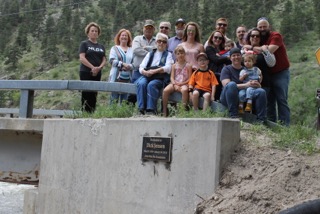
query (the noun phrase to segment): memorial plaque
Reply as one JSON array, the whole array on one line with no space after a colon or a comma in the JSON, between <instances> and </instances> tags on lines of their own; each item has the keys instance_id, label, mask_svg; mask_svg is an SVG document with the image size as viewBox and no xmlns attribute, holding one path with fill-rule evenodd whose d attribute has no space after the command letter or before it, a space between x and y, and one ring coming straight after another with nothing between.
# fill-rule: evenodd
<instances>
[{"instance_id":1,"label":"memorial plaque","mask_svg":"<svg viewBox=\"0 0 320 214\"><path fill-rule=\"evenodd\" d=\"M143 137L142 154L142 159L145 160L151 160L158 161L171 162L172 146L172 138L168 137Z\"/></svg>"}]
</instances>

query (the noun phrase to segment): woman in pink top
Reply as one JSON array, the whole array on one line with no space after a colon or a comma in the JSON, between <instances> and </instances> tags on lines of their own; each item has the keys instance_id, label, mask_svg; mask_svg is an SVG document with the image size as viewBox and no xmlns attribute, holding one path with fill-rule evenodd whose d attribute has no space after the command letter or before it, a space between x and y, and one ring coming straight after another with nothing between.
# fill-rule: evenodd
<instances>
[{"instance_id":1,"label":"woman in pink top","mask_svg":"<svg viewBox=\"0 0 320 214\"><path fill-rule=\"evenodd\" d=\"M204 47L201 43L200 36L201 38L199 27L197 23L193 22L189 22L186 26L184 32L183 41L180 45L185 49L186 55L186 61L190 64L191 64L193 70L196 70L198 67L197 58L196 60L197 55L201 52L204 52Z\"/></svg>"},{"instance_id":2,"label":"woman in pink top","mask_svg":"<svg viewBox=\"0 0 320 214\"><path fill-rule=\"evenodd\" d=\"M182 102L184 106L187 106L188 102L189 95L188 90L188 84L190 77L192 73L192 69L190 64L186 62L186 53L183 47L179 45L178 45L176 49L174 51L176 58L176 62L172 67L171 76L170 81L171 79L171 83L163 90L162 100L163 104L163 114L166 118L168 116L167 109L168 99L170 95L171 94L176 91L181 93L182 95Z\"/></svg>"}]
</instances>

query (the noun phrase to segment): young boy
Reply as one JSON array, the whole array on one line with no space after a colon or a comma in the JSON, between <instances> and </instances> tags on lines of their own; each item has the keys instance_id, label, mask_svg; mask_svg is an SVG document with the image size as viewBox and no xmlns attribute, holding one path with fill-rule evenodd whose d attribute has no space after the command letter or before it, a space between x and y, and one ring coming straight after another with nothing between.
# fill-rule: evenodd
<instances>
[{"instance_id":1,"label":"young boy","mask_svg":"<svg viewBox=\"0 0 320 214\"><path fill-rule=\"evenodd\" d=\"M233 47L234 48L235 43L233 42L235 41L233 41L229 39L229 41L228 39L225 43L225 49L219 52L220 57L221 56L225 56L229 57L230 55L230 51Z\"/></svg>"},{"instance_id":2,"label":"young boy","mask_svg":"<svg viewBox=\"0 0 320 214\"><path fill-rule=\"evenodd\" d=\"M194 110L198 110L199 99L202 95L203 99L204 97L203 110L206 110L209 105L210 101L214 101L216 86L217 85L219 84L217 79L215 75L212 71L208 69L208 65L209 61L207 55L203 52L202 52L197 55L197 62L199 66L199 67L191 76L189 82L189 92L192 92L192 102Z\"/></svg>"}]
</instances>

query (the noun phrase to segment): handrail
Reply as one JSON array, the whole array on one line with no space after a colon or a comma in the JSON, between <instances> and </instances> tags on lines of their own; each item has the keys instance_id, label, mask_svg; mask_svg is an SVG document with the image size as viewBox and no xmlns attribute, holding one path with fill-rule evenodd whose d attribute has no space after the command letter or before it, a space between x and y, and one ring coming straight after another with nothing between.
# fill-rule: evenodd
<instances>
[{"instance_id":1,"label":"handrail","mask_svg":"<svg viewBox=\"0 0 320 214\"><path fill-rule=\"evenodd\" d=\"M70 90L91 91L95 91L116 92L123 93L136 94L136 84L126 83L109 82L99 81L91 81L69 80L0 80L0 90L20 90L21 95L20 97L19 118L32 118L33 113L34 113L33 109L34 93L35 90Z\"/></svg>"}]
</instances>

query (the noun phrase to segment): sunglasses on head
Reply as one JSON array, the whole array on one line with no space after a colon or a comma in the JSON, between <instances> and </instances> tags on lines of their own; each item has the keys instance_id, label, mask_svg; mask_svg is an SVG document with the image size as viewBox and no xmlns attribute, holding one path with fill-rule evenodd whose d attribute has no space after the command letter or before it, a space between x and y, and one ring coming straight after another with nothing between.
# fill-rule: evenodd
<instances>
[{"instance_id":1,"label":"sunglasses on head","mask_svg":"<svg viewBox=\"0 0 320 214\"><path fill-rule=\"evenodd\" d=\"M161 25L160 29L164 29L168 30L169 28L170 27L162 26Z\"/></svg>"},{"instance_id":2,"label":"sunglasses on head","mask_svg":"<svg viewBox=\"0 0 320 214\"><path fill-rule=\"evenodd\" d=\"M214 39L218 40L222 40L224 38L219 36L214 36Z\"/></svg>"},{"instance_id":3,"label":"sunglasses on head","mask_svg":"<svg viewBox=\"0 0 320 214\"><path fill-rule=\"evenodd\" d=\"M256 34L251 34L250 37L253 38L260 38L260 35Z\"/></svg>"},{"instance_id":4,"label":"sunglasses on head","mask_svg":"<svg viewBox=\"0 0 320 214\"><path fill-rule=\"evenodd\" d=\"M222 23L218 23L217 25L226 27L227 25L228 24Z\"/></svg>"}]
</instances>

